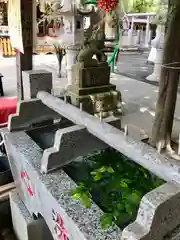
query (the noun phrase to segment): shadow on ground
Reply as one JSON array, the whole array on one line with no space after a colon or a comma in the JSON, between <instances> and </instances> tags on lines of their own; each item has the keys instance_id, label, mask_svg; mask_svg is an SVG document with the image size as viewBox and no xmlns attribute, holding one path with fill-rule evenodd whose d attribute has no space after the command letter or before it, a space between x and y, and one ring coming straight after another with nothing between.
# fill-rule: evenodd
<instances>
[{"instance_id":1,"label":"shadow on ground","mask_svg":"<svg viewBox=\"0 0 180 240\"><path fill-rule=\"evenodd\" d=\"M119 59L115 72L116 73L127 77L151 84L158 87L159 83L154 81L150 81L146 80L146 77L150 75L153 71L153 65L148 63L147 64L148 54L146 53L142 54L141 53L137 54L127 55L122 54L122 56L120 53Z\"/></svg>"},{"instance_id":2,"label":"shadow on ground","mask_svg":"<svg viewBox=\"0 0 180 240\"><path fill-rule=\"evenodd\" d=\"M139 53L137 54L133 54L131 55L127 54L123 54L119 56L119 60L116 67L115 73L119 74L123 76L138 80L139 81L144 82L150 84L154 86L159 86L159 82L146 80L146 77L152 74L154 66L153 64L147 63L148 55L148 53L142 53L144 54ZM178 93L180 93L180 84L179 82Z\"/></svg>"}]
</instances>

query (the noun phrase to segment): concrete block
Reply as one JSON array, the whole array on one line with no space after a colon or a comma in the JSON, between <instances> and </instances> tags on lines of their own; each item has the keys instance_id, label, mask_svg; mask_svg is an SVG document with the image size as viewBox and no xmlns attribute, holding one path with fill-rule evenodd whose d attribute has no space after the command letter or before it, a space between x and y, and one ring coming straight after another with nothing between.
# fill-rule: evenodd
<instances>
[{"instance_id":1,"label":"concrete block","mask_svg":"<svg viewBox=\"0 0 180 240\"><path fill-rule=\"evenodd\" d=\"M8 123L8 128L11 132L12 131L20 129L26 129L31 128L32 124L35 124L43 122L49 120L58 119L62 117L57 113L48 107L43 104L40 100L36 99L30 99L32 100L28 100L20 101L18 102L17 107L16 114L12 114L9 116Z\"/></svg>"},{"instance_id":2,"label":"concrete block","mask_svg":"<svg viewBox=\"0 0 180 240\"><path fill-rule=\"evenodd\" d=\"M10 193L10 203L12 219L13 226L14 232L18 240L36 240L34 239L42 240L46 239L47 240L53 240L53 238L48 227L47 226L43 218L33 219L33 218L28 211L24 204L21 200L19 196L17 191L15 190Z\"/></svg>"},{"instance_id":3,"label":"concrete block","mask_svg":"<svg viewBox=\"0 0 180 240\"><path fill-rule=\"evenodd\" d=\"M121 240L131 240L129 239L138 240L179 240L179 233L180 217L179 213L180 207L180 190L179 186L171 183L166 183L153 190L147 193L141 200L139 208L137 217L135 221L127 226L123 231L121 236Z\"/></svg>"},{"instance_id":4,"label":"concrete block","mask_svg":"<svg viewBox=\"0 0 180 240\"><path fill-rule=\"evenodd\" d=\"M32 70L28 71L24 71L22 72L23 80L24 100L28 100L32 98L36 98L37 93L40 91L45 91L49 93L51 93L52 89L52 73L48 71L44 70Z\"/></svg>"},{"instance_id":5,"label":"concrete block","mask_svg":"<svg viewBox=\"0 0 180 240\"><path fill-rule=\"evenodd\" d=\"M58 168L66 165L73 161L73 159L74 159L80 156L86 156L88 153L96 151L100 149L106 149L108 146L103 142L94 136L90 134L89 133L84 127L77 125L73 125L75 126L71 126L64 128L59 128L56 132L54 136L53 146L49 147L44 150L43 155L41 161L41 171L45 173L49 171L58 167ZM113 126L115 126L120 129L121 127L121 122L119 118L113 117L109 117L104 120L104 122L108 122L109 123ZM45 140L45 136L43 133L43 141ZM84 142L86 138L86 143L84 146ZM38 128L39 136L41 135ZM46 129L50 129L49 125ZM50 142L48 137L48 142Z\"/></svg>"}]
</instances>

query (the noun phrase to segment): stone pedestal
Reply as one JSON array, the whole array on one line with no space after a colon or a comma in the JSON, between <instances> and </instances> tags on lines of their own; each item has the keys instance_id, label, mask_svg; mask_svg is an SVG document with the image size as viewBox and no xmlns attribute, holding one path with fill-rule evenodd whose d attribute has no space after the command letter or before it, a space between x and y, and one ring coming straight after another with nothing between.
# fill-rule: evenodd
<instances>
[{"instance_id":1,"label":"stone pedestal","mask_svg":"<svg viewBox=\"0 0 180 240\"><path fill-rule=\"evenodd\" d=\"M148 62L153 62L154 64L156 60L156 54L159 49L161 49L159 50L163 49L164 45L164 40L165 26L163 25L158 25L156 31L156 36L151 42L151 50L148 57ZM158 59L160 57L158 56L157 56Z\"/></svg>"},{"instance_id":2,"label":"stone pedestal","mask_svg":"<svg viewBox=\"0 0 180 240\"><path fill-rule=\"evenodd\" d=\"M24 100L28 100L34 98L36 98L37 93L40 91L45 91L49 93L51 93L52 89L52 73L48 71L44 70L31 70L29 71L24 71L22 72L23 80L23 86L24 96Z\"/></svg>"},{"instance_id":3,"label":"stone pedestal","mask_svg":"<svg viewBox=\"0 0 180 240\"><path fill-rule=\"evenodd\" d=\"M116 91L116 86L114 85L109 84L108 86L96 87L87 88L83 89L76 89L71 86L68 87L68 92L71 97L71 103L76 106L79 107L81 103L82 105L82 110L83 110L99 117L101 112L102 113L102 117L107 117L121 112L121 108L118 104L120 101L121 95L120 97L120 92Z\"/></svg>"},{"instance_id":4,"label":"stone pedestal","mask_svg":"<svg viewBox=\"0 0 180 240\"><path fill-rule=\"evenodd\" d=\"M153 62L154 62L154 69L152 74L146 78L147 80L152 81L159 81L161 72L161 68L163 59L163 54L164 40L165 26L163 25L158 25L156 31L156 36L154 40L152 40L152 48L149 55L148 60L148 61Z\"/></svg>"},{"instance_id":5,"label":"stone pedestal","mask_svg":"<svg viewBox=\"0 0 180 240\"><path fill-rule=\"evenodd\" d=\"M163 58L163 49L156 49L156 56L155 60L154 65L153 73L146 78L147 80L152 81L157 81L157 83L160 79L161 69Z\"/></svg>"},{"instance_id":6,"label":"stone pedestal","mask_svg":"<svg viewBox=\"0 0 180 240\"><path fill-rule=\"evenodd\" d=\"M130 29L128 31L128 44L126 45L130 46L133 45L133 39L132 41L133 35L133 31L134 30Z\"/></svg>"},{"instance_id":7,"label":"stone pedestal","mask_svg":"<svg viewBox=\"0 0 180 240\"><path fill-rule=\"evenodd\" d=\"M76 63L76 59L78 54L80 50L80 47L76 46L70 46L72 47L67 47L66 52L66 61L67 67L66 65L67 75L67 81L68 79L67 86L68 86L72 84L72 66Z\"/></svg>"},{"instance_id":8,"label":"stone pedestal","mask_svg":"<svg viewBox=\"0 0 180 240\"><path fill-rule=\"evenodd\" d=\"M71 99L71 103L79 108L81 106L83 110L95 115L99 117L100 113L102 117L107 117L114 114L121 112L120 101L121 97L120 92L116 91L116 86L111 84L110 83L110 68L106 62L105 63L101 63L96 66L92 67L82 67L80 63L75 64L72 68L73 77L72 80L72 85L68 85L67 92Z\"/></svg>"},{"instance_id":9,"label":"stone pedestal","mask_svg":"<svg viewBox=\"0 0 180 240\"><path fill-rule=\"evenodd\" d=\"M141 41L141 31L139 30L137 30L137 39L136 44L139 45L140 45Z\"/></svg>"}]
</instances>

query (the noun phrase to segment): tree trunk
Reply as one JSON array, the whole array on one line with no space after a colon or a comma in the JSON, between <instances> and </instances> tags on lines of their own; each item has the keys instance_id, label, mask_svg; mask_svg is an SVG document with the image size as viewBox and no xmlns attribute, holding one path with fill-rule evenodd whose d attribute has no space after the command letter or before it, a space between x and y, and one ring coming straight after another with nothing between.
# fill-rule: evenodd
<instances>
[{"instance_id":1,"label":"tree trunk","mask_svg":"<svg viewBox=\"0 0 180 240\"><path fill-rule=\"evenodd\" d=\"M171 137L175 108L176 103L178 86L179 76L180 70L174 69L162 68L161 75L159 90L159 94L157 103L154 123L152 131L152 136L150 140L150 143L155 146L160 142L163 144L162 147L166 147L169 143L170 145ZM163 64L171 63L180 62L180 30L179 26L180 20L180 0L170 0L168 15L168 25L165 40L164 49ZM180 67L180 63L172 65L175 67Z\"/></svg>"}]
</instances>

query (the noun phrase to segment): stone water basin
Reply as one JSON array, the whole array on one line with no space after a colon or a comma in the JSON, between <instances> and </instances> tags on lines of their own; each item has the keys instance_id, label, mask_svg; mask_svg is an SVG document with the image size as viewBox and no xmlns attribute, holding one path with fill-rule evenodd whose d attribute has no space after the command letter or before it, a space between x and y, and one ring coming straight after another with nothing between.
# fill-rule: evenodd
<instances>
[{"instance_id":1,"label":"stone water basin","mask_svg":"<svg viewBox=\"0 0 180 240\"><path fill-rule=\"evenodd\" d=\"M57 175L61 176L57 182L59 182L59 189L62 183L66 178L66 194L68 197L70 206L75 209L68 209L68 213L74 213L67 216L73 219L79 219L76 224L87 239L129 239L121 235L123 228L125 233L133 220L135 222L140 204L144 195L153 195L153 191L158 193L160 187L160 192L165 187L165 182L121 154L107 147L107 149L91 153L87 156L80 156L66 166L61 169L53 171L42 177L44 179L50 179L55 177L57 181ZM53 146L53 141L58 125L55 125L48 129L44 128L29 131L28 134L39 146L43 150ZM80 215L79 214L82 210L86 217L85 224L79 222ZM135 237L131 239L144 239L143 237ZM63 206L63 201L59 199L59 204ZM140 230L139 235L141 236L142 232ZM139 233L132 233L133 236ZM159 240L161 239L155 238L153 238Z\"/></svg>"},{"instance_id":2,"label":"stone water basin","mask_svg":"<svg viewBox=\"0 0 180 240\"><path fill-rule=\"evenodd\" d=\"M115 224L122 229L132 222L135 221L141 199L145 194L165 183L164 181L129 159L120 153L110 148L108 148L85 157L80 157L62 169L75 181L78 187L72 190L71 193L72 198L79 199L80 201L85 207L90 208L90 198L101 208L104 213L100 218L100 224L103 230L104 229Z\"/></svg>"},{"instance_id":3,"label":"stone water basin","mask_svg":"<svg viewBox=\"0 0 180 240\"><path fill-rule=\"evenodd\" d=\"M26 132L31 138L32 139L37 143L42 150L48 149L49 148L53 146L54 142L55 135L57 130L61 128L66 127L73 126L74 124L70 121L66 120L62 126L62 121L58 123L46 126L43 126L26 131Z\"/></svg>"}]
</instances>

